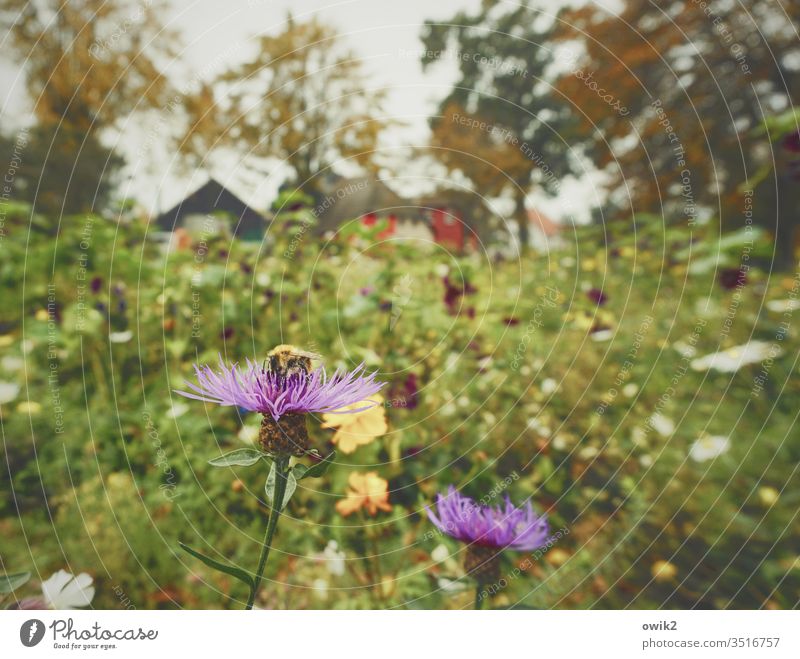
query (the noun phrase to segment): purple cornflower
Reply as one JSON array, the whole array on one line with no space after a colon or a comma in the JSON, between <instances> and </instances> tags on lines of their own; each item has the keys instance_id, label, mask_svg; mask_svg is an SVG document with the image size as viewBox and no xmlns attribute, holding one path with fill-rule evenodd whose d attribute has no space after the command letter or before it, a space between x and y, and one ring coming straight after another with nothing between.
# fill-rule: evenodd
<instances>
[{"instance_id":1,"label":"purple cornflower","mask_svg":"<svg viewBox=\"0 0 800 659\"><path fill-rule=\"evenodd\" d=\"M263 415L258 441L264 451L274 456L287 455L303 456L309 453L310 446L305 421L307 413L337 413L341 409L361 402L375 394L383 387L383 383L376 382L376 373L365 375L364 364L349 372L338 370L329 378L323 366L310 372L298 372L288 375L267 369L248 359L244 369L237 364L227 365L219 357L219 370L214 371L211 367L194 365L198 384L186 382L188 390L175 392L186 397L225 406L233 406ZM365 406L350 408L340 413L354 413L370 408L368 401Z\"/></svg>"},{"instance_id":2,"label":"purple cornflower","mask_svg":"<svg viewBox=\"0 0 800 659\"><path fill-rule=\"evenodd\" d=\"M500 554L505 550L532 551L547 544L549 529L546 517L536 515L529 500L523 507L515 507L509 497L505 496L505 504L494 507L476 504L472 499L461 494L451 484L446 495L438 494L437 499L437 513L426 507L427 516L439 530L468 545L464 558L464 569L480 586L491 583L498 583L500 576Z\"/></svg>"},{"instance_id":3,"label":"purple cornflower","mask_svg":"<svg viewBox=\"0 0 800 659\"><path fill-rule=\"evenodd\" d=\"M456 539L465 543L498 550L509 549L521 551L531 551L545 545L548 539L549 527L545 516L539 516L534 512L530 500L521 507L516 507L506 494L505 504L494 507L478 505L472 499L461 494L452 484L445 495L437 495L437 513L426 507L427 516L438 529Z\"/></svg>"},{"instance_id":4,"label":"purple cornflower","mask_svg":"<svg viewBox=\"0 0 800 659\"><path fill-rule=\"evenodd\" d=\"M384 385L375 380L377 373L366 375L364 364L349 372L338 370L329 378L323 366L307 374L294 374L288 377L264 369L248 358L244 369L236 364L227 366L220 357L218 372L206 365L194 365L198 384L186 382L189 391L176 391L185 397L226 406L234 405L249 411L271 416L276 422L285 415L330 412L364 400L378 392ZM364 411L360 408L351 412Z\"/></svg>"}]
</instances>

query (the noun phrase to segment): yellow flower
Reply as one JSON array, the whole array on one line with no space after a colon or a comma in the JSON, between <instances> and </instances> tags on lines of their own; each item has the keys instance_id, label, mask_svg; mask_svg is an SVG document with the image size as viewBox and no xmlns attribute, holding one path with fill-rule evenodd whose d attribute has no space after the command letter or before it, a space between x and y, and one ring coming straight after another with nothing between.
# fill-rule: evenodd
<instances>
[{"instance_id":1,"label":"yellow flower","mask_svg":"<svg viewBox=\"0 0 800 659\"><path fill-rule=\"evenodd\" d=\"M41 411L42 407L38 402L32 401L28 401L22 402L17 406L17 412L25 414L37 414Z\"/></svg>"},{"instance_id":2,"label":"yellow flower","mask_svg":"<svg viewBox=\"0 0 800 659\"><path fill-rule=\"evenodd\" d=\"M674 579L677 573L677 569L675 565L667 561L659 560L654 563L651 568L651 575L656 582L665 582Z\"/></svg>"},{"instance_id":3,"label":"yellow flower","mask_svg":"<svg viewBox=\"0 0 800 659\"><path fill-rule=\"evenodd\" d=\"M766 507L770 507L776 504L780 496L780 494L775 488L767 486L761 486L758 491L758 495L761 503Z\"/></svg>"},{"instance_id":4,"label":"yellow flower","mask_svg":"<svg viewBox=\"0 0 800 659\"><path fill-rule=\"evenodd\" d=\"M369 444L377 437L385 434L388 429L382 396L376 395L372 399L355 403L336 412L362 408L369 405L368 409L353 413L328 413L323 415L323 428L338 428L332 440L344 454L348 454L354 452L358 446Z\"/></svg>"},{"instance_id":5,"label":"yellow flower","mask_svg":"<svg viewBox=\"0 0 800 659\"><path fill-rule=\"evenodd\" d=\"M379 509L390 513L392 508L388 500L388 481L378 476L376 472L352 472L348 480L347 497L336 504L336 510L343 516L347 516L364 507L369 514L374 516Z\"/></svg>"},{"instance_id":6,"label":"yellow flower","mask_svg":"<svg viewBox=\"0 0 800 659\"><path fill-rule=\"evenodd\" d=\"M562 565L570 559L571 555L567 551L558 548L554 548L548 552L545 556L546 560L552 565L557 567Z\"/></svg>"}]
</instances>

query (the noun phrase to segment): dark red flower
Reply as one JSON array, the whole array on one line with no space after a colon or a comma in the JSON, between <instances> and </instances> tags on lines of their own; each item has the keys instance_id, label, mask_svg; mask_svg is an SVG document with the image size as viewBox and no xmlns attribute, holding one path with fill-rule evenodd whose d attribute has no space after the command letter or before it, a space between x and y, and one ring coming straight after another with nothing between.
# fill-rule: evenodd
<instances>
[{"instance_id":1,"label":"dark red flower","mask_svg":"<svg viewBox=\"0 0 800 659\"><path fill-rule=\"evenodd\" d=\"M449 277L445 276L442 280L445 287L445 291L443 299L445 305L450 315L458 315L459 306L462 296L469 295L476 293L477 289L471 285L468 281L464 280L463 284L455 283L451 281ZM474 317L474 309L472 317Z\"/></svg>"},{"instance_id":2,"label":"dark red flower","mask_svg":"<svg viewBox=\"0 0 800 659\"><path fill-rule=\"evenodd\" d=\"M418 402L417 398L418 394L418 388L417 375L414 373L409 373L404 383L404 393L405 407L408 409L416 409Z\"/></svg>"},{"instance_id":3,"label":"dark red flower","mask_svg":"<svg viewBox=\"0 0 800 659\"><path fill-rule=\"evenodd\" d=\"M512 316L503 319L503 322L508 326L514 326L518 325L520 321L516 318Z\"/></svg>"},{"instance_id":4,"label":"dark red flower","mask_svg":"<svg viewBox=\"0 0 800 659\"><path fill-rule=\"evenodd\" d=\"M729 268L721 271L719 275L719 282L722 287L728 290L732 290L744 286L747 281L747 276L745 271L740 268Z\"/></svg>"},{"instance_id":5,"label":"dark red flower","mask_svg":"<svg viewBox=\"0 0 800 659\"><path fill-rule=\"evenodd\" d=\"M800 130L799 130L787 135L783 139L783 145L784 149L793 153L800 153Z\"/></svg>"},{"instance_id":6,"label":"dark red flower","mask_svg":"<svg viewBox=\"0 0 800 659\"><path fill-rule=\"evenodd\" d=\"M608 298L601 289L593 288L587 292L587 297L593 302L599 306L604 305Z\"/></svg>"}]
</instances>

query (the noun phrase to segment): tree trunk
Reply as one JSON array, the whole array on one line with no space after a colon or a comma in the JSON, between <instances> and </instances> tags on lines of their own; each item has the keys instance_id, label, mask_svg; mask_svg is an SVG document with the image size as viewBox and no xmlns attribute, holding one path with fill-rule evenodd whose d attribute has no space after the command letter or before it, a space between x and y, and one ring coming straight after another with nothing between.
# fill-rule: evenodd
<instances>
[{"instance_id":1,"label":"tree trunk","mask_svg":"<svg viewBox=\"0 0 800 659\"><path fill-rule=\"evenodd\" d=\"M775 258L773 266L775 270L788 271L795 269L797 265L795 255L796 227L794 223L794 218L790 217L790 209L785 209L789 212L782 212L779 217L775 233Z\"/></svg>"},{"instance_id":2,"label":"tree trunk","mask_svg":"<svg viewBox=\"0 0 800 659\"><path fill-rule=\"evenodd\" d=\"M775 206L776 225L775 230L775 254L773 266L776 270L786 271L793 270L798 266L795 252L798 226L797 209L800 202L800 195L797 191L798 182L785 174L780 180L780 185L777 191L777 202Z\"/></svg>"},{"instance_id":3,"label":"tree trunk","mask_svg":"<svg viewBox=\"0 0 800 659\"><path fill-rule=\"evenodd\" d=\"M515 219L517 220L518 226L518 236L520 243L520 252L524 252L528 249L530 237L528 213L525 204L525 195L518 195L516 199Z\"/></svg>"}]
</instances>

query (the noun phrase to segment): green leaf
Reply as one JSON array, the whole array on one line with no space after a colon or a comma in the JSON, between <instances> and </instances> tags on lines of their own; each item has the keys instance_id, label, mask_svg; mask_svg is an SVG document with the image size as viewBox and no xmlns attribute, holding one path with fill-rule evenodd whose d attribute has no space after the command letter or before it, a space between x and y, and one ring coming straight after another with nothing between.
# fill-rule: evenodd
<instances>
[{"instance_id":1,"label":"green leaf","mask_svg":"<svg viewBox=\"0 0 800 659\"><path fill-rule=\"evenodd\" d=\"M22 573L6 574L4 573L0 574L0 594L6 594L10 593L14 590L28 581L31 576L31 572L20 572Z\"/></svg>"},{"instance_id":2,"label":"green leaf","mask_svg":"<svg viewBox=\"0 0 800 659\"><path fill-rule=\"evenodd\" d=\"M284 510L295 491L297 486L297 479L293 470L286 473L287 480L285 493L283 499L283 503L280 509ZM272 508L273 504L273 493L275 488L276 472L276 463L273 461L266 483L265 489L267 501Z\"/></svg>"},{"instance_id":3,"label":"green leaf","mask_svg":"<svg viewBox=\"0 0 800 659\"><path fill-rule=\"evenodd\" d=\"M179 541L179 546L185 551L215 570L228 574L237 578L243 582L251 588L253 587L253 580L251 576L242 569L225 564L208 557L193 549Z\"/></svg>"},{"instance_id":4,"label":"green leaf","mask_svg":"<svg viewBox=\"0 0 800 659\"><path fill-rule=\"evenodd\" d=\"M293 470L298 481L304 478L315 478L323 476L327 471L335 459L336 455L336 451L332 451L329 455L325 457L319 462L309 467L302 465L296 465Z\"/></svg>"},{"instance_id":5,"label":"green leaf","mask_svg":"<svg viewBox=\"0 0 800 659\"><path fill-rule=\"evenodd\" d=\"M266 456L262 452L251 448L240 448L213 459L209 460L209 464L216 467L241 466L251 466Z\"/></svg>"}]
</instances>

